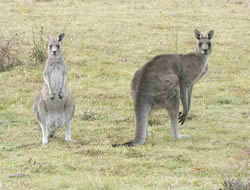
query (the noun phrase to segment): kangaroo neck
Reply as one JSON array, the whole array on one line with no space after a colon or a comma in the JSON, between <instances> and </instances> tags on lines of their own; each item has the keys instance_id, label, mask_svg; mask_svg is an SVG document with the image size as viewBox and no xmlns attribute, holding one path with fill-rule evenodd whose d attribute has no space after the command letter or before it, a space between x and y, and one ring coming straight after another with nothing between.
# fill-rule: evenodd
<instances>
[{"instance_id":1,"label":"kangaroo neck","mask_svg":"<svg viewBox=\"0 0 250 190\"><path fill-rule=\"evenodd\" d=\"M210 55L207 55L203 54L198 51L196 51L196 54L201 60L204 64L207 64L208 60L208 56Z\"/></svg>"},{"instance_id":2,"label":"kangaroo neck","mask_svg":"<svg viewBox=\"0 0 250 190\"><path fill-rule=\"evenodd\" d=\"M64 61L63 57L61 56L59 57L50 57L48 58L48 62L55 63L63 63Z\"/></svg>"}]
</instances>

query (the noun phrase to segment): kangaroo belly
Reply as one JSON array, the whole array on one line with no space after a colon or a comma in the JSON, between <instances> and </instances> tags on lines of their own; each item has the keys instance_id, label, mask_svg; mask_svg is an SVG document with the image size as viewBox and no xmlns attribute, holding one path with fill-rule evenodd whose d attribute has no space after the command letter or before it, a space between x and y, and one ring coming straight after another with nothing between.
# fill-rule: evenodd
<instances>
[{"instance_id":1,"label":"kangaroo belly","mask_svg":"<svg viewBox=\"0 0 250 190\"><path fill-rule=\"evenodd\" d=\"M48 112L48 125L50 129L55 130L64 126L65 122L64 112L60 113L56 112Z\"/></svg>"},{"instance_id":2,"label":"kangaroo belly","mask_svg":"<svg viewBox=\"0 0 250 190\"><path fill-rule=\"evenodd\" d=\"M56 69L52 72L51 73L50 80L52 92L55 94L58 94L60 91L63 85L63 76L62 72L58 69Z\"/></svg>"},{"instance_id":3,"label":"kangaroo belly","mask_svg":"<svg viewBox=\"0 0 250 190\"><path fill-rule=\"evenodd\" d=\"M65 103L65 99L61 99L57 97L56 98L52 100L49 97L46 101L46 105L48 112L55 112L60 113L64 112L64 108L66 101Z\"/></svg>"},{"instance_id":4,"label":"kangaroo belly","mask_svg":"<svg viewBox=\"0 0 250 190\"><path fill-rule=\"evenodd\" d=\"M49 128L54 128L56 129L62 127L64 127L63 126L65 122L65 108L64 110L65 104L65 100L63 99L56 98L53 100L49 99L46 101L47 115L48 120L47 120Z\"/></svg>"}]
</instances>

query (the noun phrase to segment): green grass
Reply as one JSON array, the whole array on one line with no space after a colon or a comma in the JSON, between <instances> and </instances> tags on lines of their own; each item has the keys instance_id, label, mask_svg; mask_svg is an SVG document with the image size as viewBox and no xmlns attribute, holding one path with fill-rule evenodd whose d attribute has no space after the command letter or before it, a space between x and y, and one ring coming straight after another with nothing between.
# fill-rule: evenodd
<instances>
[{"instance_id":1,"label":"green grass","mask_svg":"<svg viewBox=\"0 0 250 190\"><path fill-rule=\"evenodd\" d=\"M0 0L0 36L8 38L16 33L22 34L22 48L21 55L26 65L17 67L8 72L0 73L0 190L47 189L51 190L66 189L92 189L119 190L130 189L208 190L221 188L223 179L227 177L247 179L249 175L250 125L250 72L249 68L250 38L249 9L246 2L239 4L234 0L226 1L186 0L175 1L165 0L152 1L148 0L81 0L62 1L58 0L32 0L6 1ZM149 131L153 133L153 138L149 138L145 145L132 148L121 147L112 149L111 143L125 142L133 138L135 128L132 101L130 95L130 81L135 71L157 54L179 52L187 53L195 49L194 29L200 29L203 33L215 29L213 52L209 61L209 72L205 78L194 87L191 112L193 119L187 121L180 129L180 133L189 134L191 139L175 142L171 141L169 120L166 110L155 111L151 116ZM77 106L72 126L72 137L77 143L65 143L64 138L64 129L59 130L55 138L44 148L41 144L41 135L40 128L32 112L32 104L43 83L42 75L43 65L33 63L31 58L33 46L32 35L32 27L37 33L42 26L46 35L50 33L55 36L62 32L66 33L64 44L64 56L68 65L68 77L67 84L73 95ZM7 175L16 173L26 175L12 178ZM88 119L88 114L95 119ZM178 40L176 51L176 35Z\"/></svg>"}]
</instances>

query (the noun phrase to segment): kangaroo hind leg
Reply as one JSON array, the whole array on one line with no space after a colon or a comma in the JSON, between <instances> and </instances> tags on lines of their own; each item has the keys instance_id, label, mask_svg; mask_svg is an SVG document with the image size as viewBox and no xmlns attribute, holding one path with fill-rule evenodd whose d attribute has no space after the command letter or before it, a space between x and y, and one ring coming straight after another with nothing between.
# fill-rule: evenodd
<instances>
[{"instance_id":1,"label":"kangaroo hind leg","mask_svg":"<svg viewBox=\"0 0 250 190\"><path fill-rule=\"evenodd\" d=\"M66 126L65 133L65 141L74 141L71 138L70 128L72 119L74 114L75 106L75 105L73 102L72 104L68 104L66 107L65 112L65 122Z\"/></svg>"},{"instance_id":2,"label":"kangaroo hind leg","mask_svg":"<svg viewBox=\"0 0 250 190\"><path fill-rule=\"evenodd\" d=\"M148 126L148 118L152 108L150 104L149 105L146 101L142 103L136 108L135 109L135 121L136 127L135 136L134 140L127 142L123 144L114 144L113 147L120 146L118 145L130 146L128 147L134 146L138 144L144 144L147 136Z\"/></svg>"},{"instance_id":3,"label":"kangaroo hind leg","mask_svg":"<svg viewBox=\"0 0 250 190\"><path fill-rule=\"evenodd\" d=\"M167 108L168 112L171 122L171 138L174 140L187 138L190 136L186 135L179 135L178 130L178 123L179 107L179 99L177 95L175 96L177 97L173 97L172 101L171 99L171 103Z\"/></svg>"},{"instance_id":4,"label":"kangaroo hind leg","mask_svg":"<svg viewBox=\"0 0 250 190\"><path fill-rule=\"evenodd\" d=\"M40 123L40 124L42 131L42 141L43 145L49 144L48 143L48 129L46 125L46 122L42 122L44 123Z\"/></svg>"}]
</instances>

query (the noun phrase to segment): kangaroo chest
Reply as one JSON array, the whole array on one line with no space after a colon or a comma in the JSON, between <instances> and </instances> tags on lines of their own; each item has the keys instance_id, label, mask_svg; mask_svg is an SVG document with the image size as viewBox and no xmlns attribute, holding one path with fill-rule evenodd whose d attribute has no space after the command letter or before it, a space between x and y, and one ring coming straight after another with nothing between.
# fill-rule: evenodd
<instances>
[{"instance_id":1,"label":"kangaroo chest","mask_svg":"<svg viewBox=\"0 0 250 190\"><path fill-rule=\"evenodd\" d=\"M54 94L55 93L59 93L62 88L64 84L63 85L64 81L64 69L61 65L57 64L53 64L49 67L50 81L51 88Z\"/></svg>"},{"instance_id":2,"label":"kangaroo chest","mask_svg":"<svg viewBox=\"0 0 250 190\"><path fill-rule=\"evenodd\" d=\"M208 64L206 64L203 69L199 76L198 76L197 80L200 80L208 71Z\"/></svg>"},{"instance_id":3,"label":"kangaroo chest","mask_svg":"<svg viewBox=\"0 0 250 190\"><path fill-rule=\"evenodd\" d=\"M202 78L206 73L208 69L208 65L206 59L205 61L201 60L196 57L194 59L188 60L189 61L185 63L183 74L185 79L189 80L193 84Z\"/></svg>"}]
</instances>

